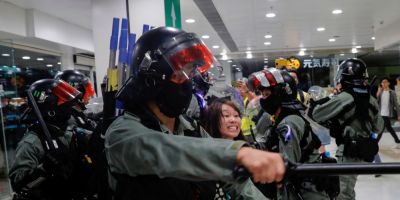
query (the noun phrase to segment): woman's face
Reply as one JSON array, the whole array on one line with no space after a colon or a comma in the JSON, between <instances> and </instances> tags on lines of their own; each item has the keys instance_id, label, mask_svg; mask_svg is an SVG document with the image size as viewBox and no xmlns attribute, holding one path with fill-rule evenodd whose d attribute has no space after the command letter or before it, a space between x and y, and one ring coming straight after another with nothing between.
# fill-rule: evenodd
<instances>
[{"instance_id":1,"label":"woman's face","mask_svg":"<svg viewBox=\"0 0 400 200\"><path fill-rule=\"evenodd\" d=\"M239 114L235 109L230 106L226 104L222 104L222 115L220 119L220 129L221 137L226 139L230 139L232 140L239 135L240 131L241 121Z\"/></svg>"}]
</instances>

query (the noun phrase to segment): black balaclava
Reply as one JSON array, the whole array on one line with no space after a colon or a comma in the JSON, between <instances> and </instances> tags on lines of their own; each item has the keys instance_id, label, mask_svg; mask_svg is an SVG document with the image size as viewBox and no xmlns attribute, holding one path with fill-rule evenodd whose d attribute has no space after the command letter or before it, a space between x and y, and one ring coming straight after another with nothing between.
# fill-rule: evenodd
<instances>
[{"instance_id":1,"label":"black balaclava","mask_svg":"<svg viewBox=\"0 0 400 200\"><path fill-rule=\"evenodd\" d=\"M277 86L271 89L271 94L266 98L261 98L260 100L260 104L263 110L270 114L270 115L274 115L277 110L281 105L282 99L280 92L279 93L280 88L279 87L281 86Z\"/></svg>"},{"instance_id":2,"label":"black balaclava","mask_svg":"<svg viewBox=\"0 0 400 200\"><path fill-rule=\"evenodd\" d=\"M186 111L190 103L192 96L192 85L191 80L181 84L177 84L167 81L166 81L164 86L157 96L155 100L160 109L162 113L169 117L177 117L182 114Z\"/></svg>"}]
</instances>

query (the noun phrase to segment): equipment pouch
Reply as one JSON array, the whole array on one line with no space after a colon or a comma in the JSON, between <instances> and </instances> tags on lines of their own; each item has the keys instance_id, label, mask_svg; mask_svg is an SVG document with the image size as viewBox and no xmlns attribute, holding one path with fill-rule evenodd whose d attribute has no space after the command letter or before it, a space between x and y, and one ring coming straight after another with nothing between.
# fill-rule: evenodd
<instances>
[{"instance_id":1,"label":"equipment pouch","mask_svg":"<svg viewBox=\"0 0 400 200\"><path fill-rule=\"evenodd\" d=\"M360 158L367 162L371 162L373 161L376 154L378 153L379 149L378 142L376 139L370 138L358 138L360 139L348 140L345 141L344 150L343 154L346 156Z\"/></svg>"}]
</instances>

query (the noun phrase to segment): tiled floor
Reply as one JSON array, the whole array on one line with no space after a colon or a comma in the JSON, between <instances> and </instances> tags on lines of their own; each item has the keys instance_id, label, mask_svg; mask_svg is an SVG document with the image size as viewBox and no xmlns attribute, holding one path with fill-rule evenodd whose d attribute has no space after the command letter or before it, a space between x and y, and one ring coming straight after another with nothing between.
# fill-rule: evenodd
<instances>
[{"instance_id":1,"label":"tiled floor","mask_svg":"<svg viewBox=\"0 0 400 200\"><path fill-rule=\"evenodd\" d=\"M371 199L386 200L396 200L400 199L400 174L398 175L383 175L379 178L375 178L374 175L361 175L358 177L358 181L356 185L356 200L367 200ZM393 148L396 146L392 137L388 132L385 132L381 139L380 144L380 155L383 162L400 162L400 149ZM330 145L326 148L332 152L333 152L336 147L335 145Z\"/></svg>"}]
</instances>

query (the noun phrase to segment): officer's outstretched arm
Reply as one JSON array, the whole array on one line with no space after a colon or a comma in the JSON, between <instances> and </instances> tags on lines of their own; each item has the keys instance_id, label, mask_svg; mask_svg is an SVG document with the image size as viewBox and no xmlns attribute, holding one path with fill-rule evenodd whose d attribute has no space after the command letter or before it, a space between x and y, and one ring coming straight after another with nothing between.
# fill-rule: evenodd
<instances>
[{"instance_id":1,"label":"officer's outstretched arm","mask_svg":"<svg viewBox=\"0 0 400 200\"><path fill-rule=\"evenodd\" d=\"M265 182L281 181L284 171L284 166L282 158L279 154L270 153L252 149L243 146L246 142L220 139L197 138L165 134L160 132L147 129L140 131L141 126L135 128L139 131L129 132L109 131L106 136L105 146L107 159L112 172L126 174L133 176L154 174L161 178L169 177L195 181L210 180L218 180L226 182L231 182L235 181L233 174L234 167L238 165L242 165L251 172L256 181Z\"/></svg>"}]
</instances>

